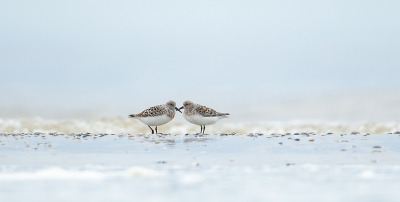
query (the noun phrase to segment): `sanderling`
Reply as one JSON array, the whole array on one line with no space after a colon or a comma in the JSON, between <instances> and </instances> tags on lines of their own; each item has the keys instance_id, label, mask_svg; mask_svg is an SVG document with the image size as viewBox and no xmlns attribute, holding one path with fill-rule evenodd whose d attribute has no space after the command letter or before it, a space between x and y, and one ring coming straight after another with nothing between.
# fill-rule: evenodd
<instances>
[{"instance_id":1,"label":"sanderling","mask_svg":"<svg viewBox=\"0 0 400 202\"><path fill-rule=\"evenodd\" d=\"M212 109L202 105L193 103L192 101L186 101L183 103L183 107L182 107L178 109L183 109L184 107L184 111L183 115L186 120L194 124L199 125L201 126L201 130L200 133L204 134L206 125L210 125L214 124L220 119L225 118L229 118L226 116L231 114L227 113L219 113Z\"/></svg>"},{"instance_id":2,"label":"sanderling","mask_svg":"<svg viewBox=\"0 0 400 202\"><path fill-rule=\"evenodd\" d=\"M182 113L176 106L176 104L174 101L170 100L165 104L155 106L145 110L142 112L137 114L133 114L129 115L129 117L137 119L148 126L151 130L153 135L154 134L154 130L150 127L155 125L155 130L157 135L157 126L159 126L165 124L169 122L173 119L175 115L175 111L178 111Z\"/></svg>"}]
</instances>

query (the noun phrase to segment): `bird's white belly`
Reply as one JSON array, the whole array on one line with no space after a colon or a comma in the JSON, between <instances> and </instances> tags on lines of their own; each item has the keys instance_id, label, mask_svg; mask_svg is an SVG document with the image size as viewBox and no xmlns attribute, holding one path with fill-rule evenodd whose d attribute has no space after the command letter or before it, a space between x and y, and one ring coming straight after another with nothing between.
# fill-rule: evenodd
<instances>
[{"instance_id":1,"label":"bird's white belly","mask_svg":"<svg viewBox=\"0 0 400 202\"><path fill-rule=\"evenodd\" d=\"M197 115L191 116L184 115L184 118L189 122L198 125L211 125L216 123L220 118L221 117L205 117Z\"/></svg>"},{"instance_id":2,"label":"bird's white belly","mask_svg":"<svg viewBox=\"0 0 400 202\"><path fill-rule=\"evenodd\" d=\"M137 119L141 121L143 123L150 126L159 126L167 123L171 121L172 119L166 115L161 115L163 116L149 117L137 117Z\"/></svg>"}]
</instances>

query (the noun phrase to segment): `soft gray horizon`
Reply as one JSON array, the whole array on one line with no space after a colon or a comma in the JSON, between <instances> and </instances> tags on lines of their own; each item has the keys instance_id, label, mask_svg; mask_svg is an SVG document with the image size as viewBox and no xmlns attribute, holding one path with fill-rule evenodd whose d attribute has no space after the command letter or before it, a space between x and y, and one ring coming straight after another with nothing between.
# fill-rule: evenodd
<instances>
[{"instance_id":1,"label":"soft gray horizon","mask_svg":"<svg viewBox=\"0 0 400 202\"><path fill-rule=\"evenodd\" d=\"M25 118L40 117L52 119L69 118L123 117L171 99L180 104L187 99L232 114L230 121L268 121L302 119L380 121L400 121L400 56L400 16L398 11L400 1L375 2L355 1L321 2L317 1L140 1L11 1L0 3L0 93L0 118Z\"/></svg>"}]
</instances>

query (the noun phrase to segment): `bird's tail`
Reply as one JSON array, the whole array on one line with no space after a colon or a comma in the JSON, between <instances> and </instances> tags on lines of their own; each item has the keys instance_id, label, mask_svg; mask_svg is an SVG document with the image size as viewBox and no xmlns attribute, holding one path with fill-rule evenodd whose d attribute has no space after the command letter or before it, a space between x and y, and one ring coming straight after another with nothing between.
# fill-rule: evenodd
<instances>
[{"instance_id":1,"label":"bird's tail","mask_svg":"<svg viewBox=\"0 0 400 202\"><path fill-rule=\"evenodd\" d=\"M227 116L231 114L228 113L220 113L222 116L222 118L230 118Z\"/></svg>"},{"instance_id":2,"label":"bird's tail","mask_svg":"<svg viewBox=\"0 0 400 202\"><path fill-rule=\"evenodd\" d=\"M127 117L131 118L135 118L135 114L132 114Z\"/></svg>"}]
</instances>

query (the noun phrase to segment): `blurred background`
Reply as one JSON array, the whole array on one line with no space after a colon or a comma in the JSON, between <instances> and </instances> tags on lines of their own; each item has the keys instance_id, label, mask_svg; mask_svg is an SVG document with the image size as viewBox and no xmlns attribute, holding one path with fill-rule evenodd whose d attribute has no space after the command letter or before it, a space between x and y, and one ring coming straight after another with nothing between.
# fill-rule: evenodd
<instances>
[{"instance_id":1,"label":"blurred background","mask_svg":"<svg viewBox=\"0 0 400 202\"><path fill-rule=\"evenodd\" d=\"M213 108L218 111L231 113L231 118L223 122L283 121L308 119L350 121L400 121L400 26L399 1L346 1L342 0L330 2L311 1L110 1L1 1L0 6L0 118L93 119L104 117L125 117L129 114L140 112L148 107L174 100L180 105L187 99Z\"/></svg>"}]
</instances>

